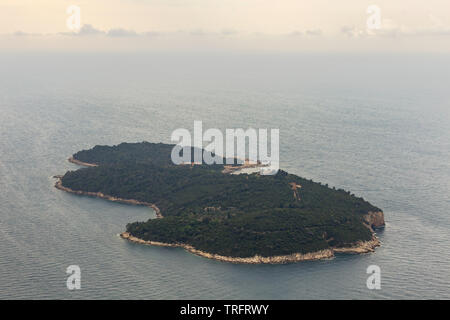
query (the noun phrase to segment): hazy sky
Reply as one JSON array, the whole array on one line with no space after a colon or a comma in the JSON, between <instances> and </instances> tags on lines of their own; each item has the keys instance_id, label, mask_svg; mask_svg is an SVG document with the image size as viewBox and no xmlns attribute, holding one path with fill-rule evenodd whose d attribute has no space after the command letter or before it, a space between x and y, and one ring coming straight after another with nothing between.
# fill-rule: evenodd
<instances>
[{"instance_id":1,"label":"hazy sky","mask_svg":"<svg viewBox=\"0 0 450 320\"><path fill-rule=\"evenodd\" d=\"M184 49L188 50L223 49L294 51L356 51L360 50L417 51L441 51L450 52L450 0L444 0L280 0L77 0L0 0L0 49L25 50L87 50ZM66 24L71 15L67 13L67 8L72 5L80 7L81 29L70 30ZM375 11L367 11L370 5L376 5ZM377 7L381 10L379 15L375 12Z\"/></svg>"}]
</instances>

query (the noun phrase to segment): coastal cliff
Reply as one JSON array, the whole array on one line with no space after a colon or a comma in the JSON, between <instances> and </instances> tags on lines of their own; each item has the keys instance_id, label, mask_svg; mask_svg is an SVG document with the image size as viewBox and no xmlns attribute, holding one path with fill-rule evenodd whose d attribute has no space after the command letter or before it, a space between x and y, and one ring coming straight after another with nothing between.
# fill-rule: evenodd
<instances>
[{"instance_id":1,"label":"coastal cliff","mask_svg":"<svg viewBox=\"0 0 450 320\"><path fill-rule=\"evenodd\" d=\"M371 230L384 227L385 226L384 213L381 211L377 211L375 212L371 212L367 213L364 217L364 220L367 225Z\"/></svg>"},{"instance_id":2,"label":"coastal cliff","mask_svg":"<svg viewBox=\"0 0 450 320\"><path fill-rule=\"evenodd\" d=\"M71 157L67 160L70 162L77 165L88 167L97 167L98 165L93 163L89 163L78 160L72 157Z\"/></svg>"},{"instance_id":3,"label":"coastal cliff","mask_svg":"<svg viewBox=\"0 0 450 320\"><path fill-rule=\"evenodd\" d=\"M77 190L73 190L69 188L62 185L61 176L54 176L58 179L55 184L55 188L69 193L88 196L95 197L103 199L110 201L121 203L135 205L140 205L149 207L154 210L156 214L156 218L161 218L163 217L159 208L154 204L140 201L132 199L126 199L115 197L108 195L106 195L100 192L89 192Z\"/></svg>"}]
</instances>

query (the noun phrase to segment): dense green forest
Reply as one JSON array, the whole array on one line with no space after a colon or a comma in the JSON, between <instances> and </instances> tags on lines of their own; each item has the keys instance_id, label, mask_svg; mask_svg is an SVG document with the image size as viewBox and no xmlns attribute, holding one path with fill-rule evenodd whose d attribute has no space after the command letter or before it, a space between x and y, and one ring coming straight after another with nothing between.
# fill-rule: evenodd
<instances>
[{"instance_id":1,"label":"dense green forest","mask_svg":"<svg viewBox=\"0 0 450 320\"><path fill-rule=\"evenodd\" d=\"M143 143L122 143L116 146L96 146L92 149L79 151L73 155L73 158L79 161L101 165L108 164L115 164L122 162L150 163L161 166L169 165L173 165L171 158L171 153L175 145L158 143L141 142ZM194 154L195 150L200 150L192 147L185 147L180 150L180 155L187 151L190 155L190 161L194 162ZM237 165L237 160L233 159L233 163ZM225 163L226 159L222 158L222 162ZM204 153L204 150L199 151ZM215 155L210 153L213 157Z\"/></svg>"},{"instance_id":2,"label":"dense green forest","mask_svg":"<svg viewBox=\"0 0 450 320\"><path fill-rule=\"evenodd\" d=\"M61 179L63 186L76 190L102 193L117 197L155 203L160 209L165 219L151 219L145 222L135 222L127 225L127 231L138 238L160 242L189 244L200 250L227 256L239 257L284 255L297 252L306 253L334 246L343 246L371 238L371 231L363 224L363 216L371 211L382 211L366 201L343 190L339 190L290 174L281 170L274 176L264 176L256 173L235 175L222 173L223 166L194 165L173 165L169 159L173 145L146 143L126 144L111 147L97 146L90 150L77 152L73 157L78 160L100 165L67 172Z\"/></svg>"}]
</instances>

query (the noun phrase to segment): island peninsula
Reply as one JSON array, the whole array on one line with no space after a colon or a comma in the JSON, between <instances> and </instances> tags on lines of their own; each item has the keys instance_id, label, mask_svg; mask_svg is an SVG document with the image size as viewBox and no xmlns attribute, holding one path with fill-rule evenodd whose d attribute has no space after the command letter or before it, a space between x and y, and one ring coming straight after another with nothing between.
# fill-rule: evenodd
<instances>
[{"instance_id":1,"label":"island peninsula","mask_svg":"<svg viewBox=\"0 0 450 320\"><path fill-rule=\"evenodd\" d=\"M123 143L116 146L99 146L75 153L68 161L87 167L60 175L55 185L58 189L75 194L93 196L113 201L148 206L155 210L157 219L129 223L120 237L136 243L160 246L181 247L197 255L222 261L240 263L282 263L331 258L337 253L371 253L380 243L373 229L384 226L384 215L381 209L347 191L330 187L280 170L276 175L244 174L231 174L241 166L208 165L204 164L174 165L170 157L173 145L167 144L143 142L139 143Z\"/></svg>"}]
</instances>

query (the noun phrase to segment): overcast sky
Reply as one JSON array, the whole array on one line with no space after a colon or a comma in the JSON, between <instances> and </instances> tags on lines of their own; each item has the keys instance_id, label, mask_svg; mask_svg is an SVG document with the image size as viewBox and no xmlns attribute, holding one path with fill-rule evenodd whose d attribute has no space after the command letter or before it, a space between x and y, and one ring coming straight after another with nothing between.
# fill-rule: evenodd
<instances>
[{"instance_id":1,"label":"overcast sky","mask_svg":"<svg viewBox=\"0 0 450 320\"><path fill-rule=\"evenodd\" d=\"M170 49L197 50L314 51L358 51L362 50L393 51L439 51L450 52L450 0L444 0L279 0L77 0L0 0L0 49L9 50L140 50L166 50ZM70 5L77 5L81 10L81 29L70 30L66 24L71 15L66 12ZM375 9L368 12L369 5L376 5ZM376 8L381 9L378 21Z\"/></svg>"}]
</instances>

